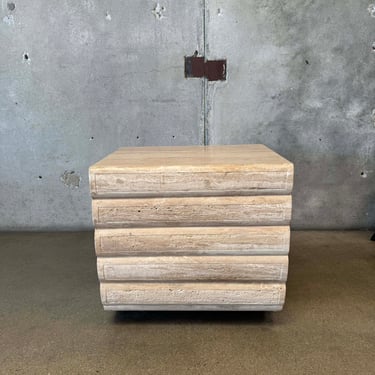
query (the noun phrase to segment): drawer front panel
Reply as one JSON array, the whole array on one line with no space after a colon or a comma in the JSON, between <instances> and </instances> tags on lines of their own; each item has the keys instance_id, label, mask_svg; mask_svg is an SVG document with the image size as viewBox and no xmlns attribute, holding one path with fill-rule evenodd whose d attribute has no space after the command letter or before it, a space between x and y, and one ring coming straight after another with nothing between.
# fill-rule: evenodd
<instances>
[{"instance_id":1,"label":"drawer front panel","mask_svg":"<svg viewBox=\"0 0 375 375\"><path fill-rule=\"evenodd\" d=\"M95 247L97 256L114 256L161 255L271 255L289 254L290 230L288 226L272 227L252 227L194 227L164 228L133 228L95 229Z\"/></svg>"},{"instance_id":2,"label":"drawer front panel","mask_svg":"<svg viewBox=\"0 0 375 375\"><path fill-rule=\"evenodd\" d=\"M161 257L139 257L105 258L98 258L97 262L98 276L101 281L211 281L266 281L285 282L287 277L288 265L288 256L193 256Z\"/></svg>"},{"instance_id":3,"label":"drawer front panel","mask_svg":"<svg viewBox=\"0 0 375 375\"><path fill-rule=\"evenodd\" d=\"M127 199L105 199L93 200L93 218L95 226L100 228L123 227L152 227L175 226L190 226L261 225L288 225L291 217L291 196L238 196L236 197L205 197L171 198Z\"/></svg>"},{"instance_id":4,"label":"drawer front panel","mask_svg":"<svg viewBox=\"0 0 375 375\"><path fill-rule=\"evenodd\" d=\"M101 283L100 287L102 303L106 305L179 305L189 304L198 305L251 305L255 306L264 305L283 305L285 298L285 284L275 283Z\"/></svg>"},{"instance_id":5,"label":"drawer front panel","mask_svg":"<svg viewBox=\"0 0 375 375\"><path fill-rule=\"evenodd\" d=\"M121 197L164 196L198 196L221 195L257 195L266 194L283 195L291 193L293 181L293 171L236 171L234 172L198 172L194 173L182 172L175 172L113 173L92 173L90 177L92 196L96 198Z\"/></svg>"}]
</instances>

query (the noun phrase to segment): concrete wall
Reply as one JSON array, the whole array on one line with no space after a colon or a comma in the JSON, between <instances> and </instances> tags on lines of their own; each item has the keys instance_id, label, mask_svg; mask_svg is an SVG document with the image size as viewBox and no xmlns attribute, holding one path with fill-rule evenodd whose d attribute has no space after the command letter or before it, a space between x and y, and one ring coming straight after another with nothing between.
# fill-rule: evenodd
<instances>
[{"instance_id":1,"label":"concrete wall","mask_svg":"<svg viewBox=\"0 0 375 375\"><path fill-rule=\"evenodd\" d=\"M375 11L364 1L344 0L327 2L322 0L249 1L191 0L164 0L158 5L154 1L74 0L3 0L1 4L0 43L0 229L76 229L91 228L91 214L87 170L89 165L121 146L203 144L205 130L209 143L265 143L294 162L296 171L293 226L300 228L366 228L375 226L375 76L373 43L375 39ZM228 61L228 82L208 84L198 79L186 80L183 75L183 56L192 54L196 50L210 58L226 57Z\"/></svg>"},{"instance_id":2,"label":"concrete wall","mask_svg":"<svg viewBox=\"0 0 375 375\"><path fill-rule=\"evenodd\" d=\"M207 33L208 51L210 57L227 57L229 79L225 84L209 86L210 101L208 135L210 143L265 143L295 163L295 177L293 223L296 228L367 228L375 225L375 49L375 10L364 0L342 0L330 1L322 0L242 1L209 0Z\"/></svg>"}]
</instances>

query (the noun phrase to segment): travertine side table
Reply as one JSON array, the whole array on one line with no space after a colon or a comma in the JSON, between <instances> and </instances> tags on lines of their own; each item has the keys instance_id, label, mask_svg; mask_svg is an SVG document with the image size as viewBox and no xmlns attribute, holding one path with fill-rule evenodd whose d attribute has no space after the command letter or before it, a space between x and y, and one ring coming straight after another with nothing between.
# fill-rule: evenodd
<instances>
[{"instance_id":1,"label":"travertine side table","mask_svg":"<svg viewBox=\"0 0 375 375\"><path fill-rule=\"evenodd\" d=\"M107 310L282 310L285 298L290 235L291 203L291 193L293 181L293 164L263 145L232 145L227 146L145 147L119 149L90 168L90 180L97 260L97 265L102 303Z\"/></svg>"}]
</instances>

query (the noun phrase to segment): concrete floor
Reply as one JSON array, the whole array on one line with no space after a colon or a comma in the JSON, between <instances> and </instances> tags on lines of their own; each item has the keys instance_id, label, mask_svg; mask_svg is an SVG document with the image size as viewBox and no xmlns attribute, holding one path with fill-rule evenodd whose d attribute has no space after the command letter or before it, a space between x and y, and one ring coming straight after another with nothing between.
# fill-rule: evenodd
<instances>
[{"instance_id":1,"label":"concrete floor","mask_svg":"<svg viewBox=\"0 0 375 375\"><path fill-rule=\"evenodd\" d=\"M135 312L125 313L103 312L100 302L93 244L93 234L89 232L74 233L0 233L1 254L0 269L0 374L237 374L375 374L375 243L369 241L370 232L293 232L292 239L289 279L287 289L287 301L284 311L277 313L233 313Z\"/></svg>"}]
</instances>

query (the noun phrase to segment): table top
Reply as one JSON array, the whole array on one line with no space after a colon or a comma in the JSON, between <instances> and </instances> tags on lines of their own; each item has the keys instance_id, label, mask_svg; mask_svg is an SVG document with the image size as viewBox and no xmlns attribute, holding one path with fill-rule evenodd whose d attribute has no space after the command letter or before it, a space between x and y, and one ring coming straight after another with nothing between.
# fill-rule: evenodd
<instances>
[{"instance_id":1,"label":"table top","mask_svg":"<svg viewBox=\"0 0 375 375\"><path fill-rule=\"evenodd\" d=\"M152 147L127 147L121 148L106 157L89 168L91 173L104 173L133 171L138 170L144 171L157 169L166 170L181 170L194 172L201 171L240 171L244 170L265 171L293 171L293 164L266 146L259 144L245 144L241 145L220 145L198 146L174 146Z\"/></svg>"}]
</instances>

